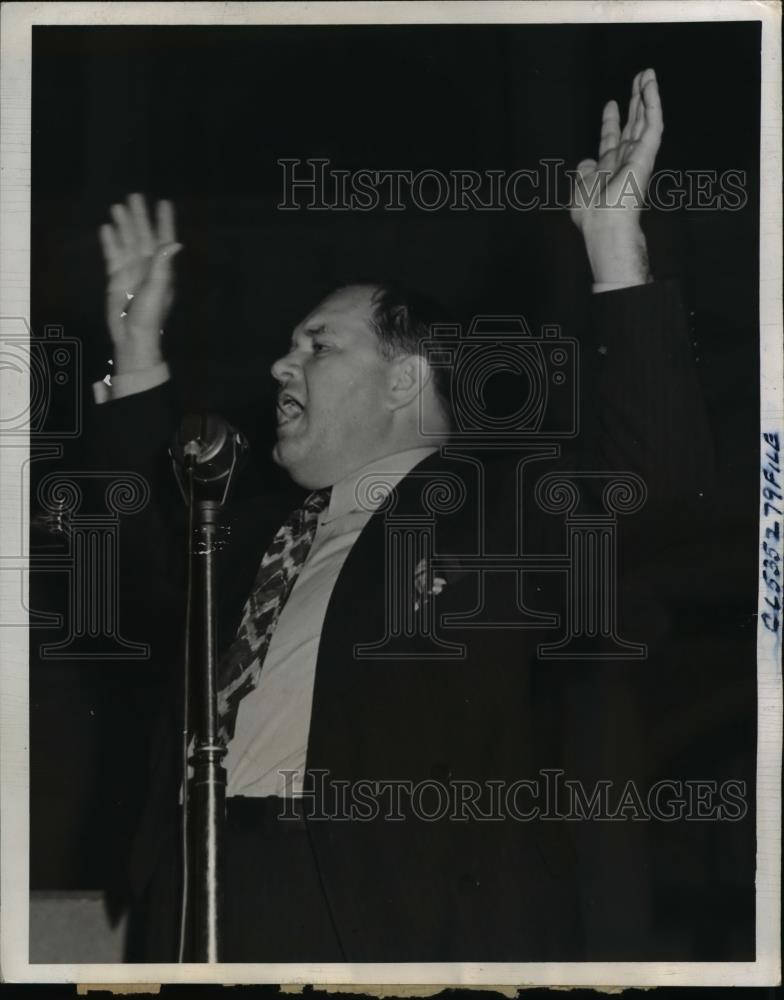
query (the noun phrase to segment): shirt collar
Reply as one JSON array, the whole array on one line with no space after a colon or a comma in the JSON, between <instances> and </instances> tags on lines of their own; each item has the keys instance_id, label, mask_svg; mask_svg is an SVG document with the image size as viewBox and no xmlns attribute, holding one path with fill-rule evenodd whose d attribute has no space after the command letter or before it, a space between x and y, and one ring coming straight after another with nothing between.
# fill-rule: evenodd
<instances>
[{"instance_id":1,"label":"shirt collar","mask_svg":"<svg viewBox=\"0 0 784 1000\"><path fill-rule=\"evenodd\" d=\"M326 524L343 515L354 512L371 513L377 509L392 490L412 469L437 449L433 447L420 447L389 455L373 461L348 475L333 486L328 508L320 518L320 523Z\"/></svg>"}]
</instances>

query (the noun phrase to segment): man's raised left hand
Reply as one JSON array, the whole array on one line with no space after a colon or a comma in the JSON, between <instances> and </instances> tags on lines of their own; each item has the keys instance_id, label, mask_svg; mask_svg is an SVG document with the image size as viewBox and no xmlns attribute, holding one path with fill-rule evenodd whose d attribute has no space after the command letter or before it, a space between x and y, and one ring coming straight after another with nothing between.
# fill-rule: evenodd
<instances>
[{"instance_id":1,"label":"man's raised left hand","mask_svg":"<svg viewBox=\"0 0 784 1000\"><path fill-rule=\"evenodd\" d=\"M662 112L656 76L653 69L646 69L635 76L625 125L621 131L619 106L613 99L604 106L598 160L586 159L578 163L573 202L570 211L572 220L583 235L595 282L599 285L614 287L641 284L651 280L648 264L646 242L640 223L640 215L663 131Z\"/></svg>"}]
</instances>

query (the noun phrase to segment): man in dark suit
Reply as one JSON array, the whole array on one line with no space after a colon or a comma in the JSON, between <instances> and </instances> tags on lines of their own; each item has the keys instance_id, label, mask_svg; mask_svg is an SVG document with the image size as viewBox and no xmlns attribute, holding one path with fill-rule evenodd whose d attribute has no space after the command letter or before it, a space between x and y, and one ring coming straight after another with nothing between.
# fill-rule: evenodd
<instances>
[{"instance_id":1,"label":"man in dark suit","mask_svg":"<svg viewBox=\"0 0 784 1000\"><path fill-rule=\"evenodd\" d=\"M637 193L646 189L663 129L655 74L649 69L636 76L624 131L615 101L605 106L598 161L583 161L572 218L583 234L594 277L594 305L602 342L592 425L583 430L578 454L560 462L553 446L481 458L456 435L447 379L422 346L439 317L414 295L383 283L340 287L295 328L289 350L271 369L279 388L275 459L310 495L296 524L279 532L258 569L269 538L254 507L235 511L222 636L228 640L219 701L227 744L228 799L225 961L538 961L584 959L594 916L592 888L600 877L564 822L550 822L531 808L538 777L564 760L561 731L581 710L570 687L569 652L545 666L536 653L554 642L552 610L563 605L563 579L546 560L563 545L555 540L559 482L543 474L576 473L590 513L606 499L607 474L627 473L624 489L648 491L646 513L639 523L639 552L649 551L673 524L673 510L695 498L704 475L707 434L695 387L677 288L650 278ZM162 202L153 226L141 196L132 194L101 233L109 277L107 316L115 350L112 386L98 388L101 432L127 464L151 477L177 421L158 335L172 297L172 260L178 251L171 206ZM177 748L155 752L156 784L131 875L140 945L130 958L174 959L177 906ZM183 590L168 563L164 515L152 506L143 531L161 543L129 553L162 618L171 617ZM536 588L523 573L485 572L480 558L508 550L540 556ZM590 637L593 657L617 657L625 647L612 624ZM622 911L609 918L608 943L630 918ZM309 534L292 538L309 517ZM177 713L163 726L176 733Z\"/></svg>"}]
</instances>

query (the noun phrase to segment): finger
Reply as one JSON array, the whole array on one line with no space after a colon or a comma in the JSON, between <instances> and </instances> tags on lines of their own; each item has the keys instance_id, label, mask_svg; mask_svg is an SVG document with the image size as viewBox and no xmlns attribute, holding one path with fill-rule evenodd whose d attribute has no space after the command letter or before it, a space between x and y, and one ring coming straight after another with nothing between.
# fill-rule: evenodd
<instances>
[{"instance_id":1,"label":"finger","mask_svg":"<svg viewBox=\"0 0 784 1000\"><path fill-rule=\"evenodd\" d=\"M605 153L617 147L620 140L620 113L618 105L615 100L610 100L605 106L603 111L599 151L599 158L605 155Z\"/></svg>"},{"instance_id":2,"label":"finger","mask_svg":"<svg viewBox=\"0 0 784 1000\"><path fill-rule=\"evenodd\" d=\"M144 255L151 255L155 249L155 240L147 210L146 201L143 195L139 193L133 193L128 196L127 201L130 221L135 229L137 246L140 253Z\"/></svg>"},{"instance_id":3,"label":"finger","mask_svg":"<svg viewBox=\"0 0 784 1000\"><path fill-rule=\"evenodd\" d=\"M118 242L122 251L129 254L133 254L137 252L137 246L135 229L130 220L128 211L124 205L120 204L115 204L110 207L110 212L115 222Z\"/></svg>"},{"instance_id":4,"label":"finger","mask_svg":"<svg viewBox=\"0 0 784 1000\"><path fill-rule=\"evenodd\" d=\"M621 136L621 141L628 140L631 136L632 130L636 119L640 98L640 84L641 72L635 75L632 85L632 90L628 110L627 120L622 131Z\"/></svg>"},{"instance_id":5,"label":"finger","mask_svg":"<svg viewBox=\"0 0 784 1000\"><path fill-rule=\"evenodd\" d=\"M663 131L663 119L657 83L652 70L650 75L645 82L643 95L644 103L643 125L630 157L630 161L649 170L652 166L659 148Z\"/></svg>"},{"instance_id":6,"label":"finger","mask_svg":"<svg viewBox=\"0 0 784 1000\"><path fill-rule=\"evenodd\" d=\"M162 200L157 203L156 210L157 234L158 247L168 244L176 242L176 233L174 207L172 202L168 200Z\"/></svg>"},{"instance_id":7,"label":"finger","mask_svg":"<svg viewBox=\"0 0 784 1000\"><path fill-rule=\"evenodd\" d=\"M642 120L643 124L639 134L650 130L661 135L663 128L663 116L657 78L653 69L648 69L644 73L640 83L641 97Z\"/></svg>"},{"instance_id":8,"label":"finger","mask_svg":"<svg viewBox=\"0 0 784 1000\"><path fill-rule=\"evenodd\" d=\"M159 247L155 254L150 270L148 281L151 286L159 286L167 284L170 280L172 267L172 262L177 253L182 249L182 244L176 242L172 242Z\"/></svg>"},{"instance_id":9,"label":"finger","mask_svg":"<svg viewBox=\"0 0 784 1000\"><path fill-rule=\"evenodd\" d=\"M644 95L644 86L647 78L646 76L647 70L640 73L639 88L639 97L636 108L636 112L634 121L630 123L630 140L637 141L640 137L645 127L646 119Z\"/></svg>"},{"instance_id":10,"label":"finger","mask_svg":"<svg viewBox=\"0 0 784 1000\"><path fill-rule=\"evenodd\" d=\"M99 230L99 237L106 265L107 274L110 274L122 265L124 259L124 255L118 242L117 236L114 227L109 224L103 224Z\"/></svg>"}]
</instances>

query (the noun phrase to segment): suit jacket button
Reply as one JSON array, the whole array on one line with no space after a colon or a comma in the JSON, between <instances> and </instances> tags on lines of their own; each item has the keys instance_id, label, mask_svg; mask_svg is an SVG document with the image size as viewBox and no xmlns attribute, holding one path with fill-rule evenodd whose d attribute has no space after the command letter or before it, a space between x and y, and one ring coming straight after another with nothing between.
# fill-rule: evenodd
<instances>
[{"instance_id":1,"label":"suit jacket button","mask_svg":"<svg viewBox=\"0 0 784 1000\"><path fill-rule=\"evenodd\" d=\"M458 881L458 890L463 895L467 895L473 893L479 887L480 883L472 873L466 872L461 875Z\"/></svg>"}]
</instances>

